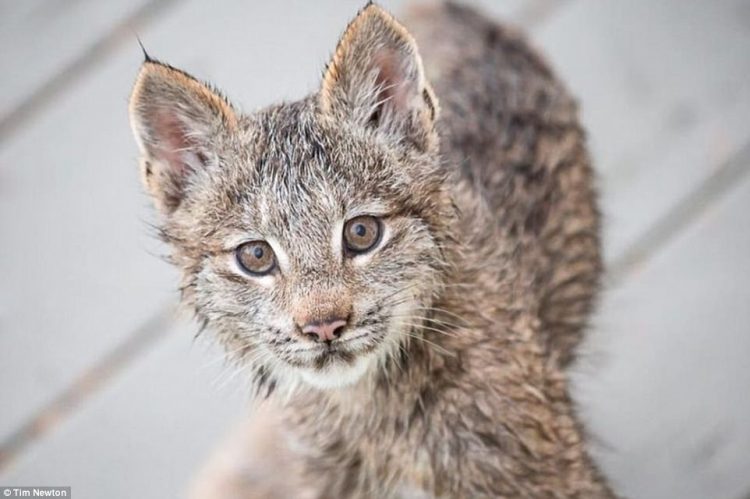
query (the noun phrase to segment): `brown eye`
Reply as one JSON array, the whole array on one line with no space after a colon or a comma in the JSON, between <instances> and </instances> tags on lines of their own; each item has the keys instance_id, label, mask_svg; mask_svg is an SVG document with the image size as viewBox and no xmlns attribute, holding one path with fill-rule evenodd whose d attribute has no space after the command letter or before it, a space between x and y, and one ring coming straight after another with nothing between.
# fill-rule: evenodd
<instances>
[{"instance_id":1,"label":"brown eye","mask_svg":"<svg viewBox=\"0 0 750 499\"><path fill-rule=\"evenodd\" d=\"M276 261L274 253L269 244L264 241L252 241L241 245L235 250L237 262L248 273L254 275L266 275L275 269L276 265Z\"/></svg>"},{"instance_id":2,"label":"brown eye","mask_svg":"<svg viewBox=\"0 0 750 499\"><path fill-rule=\"evenodd\" d=\"M379 243L381 236L381 224L380 220L372 216L359 216L348 221L345 225L343 235L346 249L352 253L357 254L365 253L373 248Z\"/></svg>"}]
</instances>

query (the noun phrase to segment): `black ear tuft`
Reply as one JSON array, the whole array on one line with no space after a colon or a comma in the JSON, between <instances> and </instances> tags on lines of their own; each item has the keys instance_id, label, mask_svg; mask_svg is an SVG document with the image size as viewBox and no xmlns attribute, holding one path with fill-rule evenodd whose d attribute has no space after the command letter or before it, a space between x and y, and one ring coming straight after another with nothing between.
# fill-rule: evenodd
<instances>
[{"instance_id":1,"label":"black ear tuft","mask_svg":"<svg viewBox=\"0 0 750 499\"><path fill-rule=\"evenodd\" d=\"M154 62L156 61L152 58L150 56L146 50L140 38L136 34L136 38L139 45L143 53L144 58L144 62Z\"/></svg>"}]
</instances>

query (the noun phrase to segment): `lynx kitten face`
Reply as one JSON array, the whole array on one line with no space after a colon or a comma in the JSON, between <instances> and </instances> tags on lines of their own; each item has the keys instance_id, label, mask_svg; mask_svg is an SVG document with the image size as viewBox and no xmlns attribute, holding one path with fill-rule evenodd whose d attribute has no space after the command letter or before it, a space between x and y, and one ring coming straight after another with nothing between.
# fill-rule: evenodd
<instances>
[{"instance_id":1,"label":"lynx kitten face","mask_svg":"<svg viewBox=\"0 0 750 499\"><path fill-rule=\"evenodd\" d=\"M437 159L436 105L412 37L381 9L373 9L373 15L360 16L348 27L327 69L319 93L296 103L280 105L242 116L216 91L178 70L147 57L134 88L130 105L131 123L142 154L142 179L162 214L164 236L173 246L173 259L183 272L183 300L215 331L231 355L253 367L258 383L270 389L279 382L301 380L318 387L346 386L386 362L408 342L440 289L446 269L444 249L454 212Z\"/></svg>"}]
</instances>

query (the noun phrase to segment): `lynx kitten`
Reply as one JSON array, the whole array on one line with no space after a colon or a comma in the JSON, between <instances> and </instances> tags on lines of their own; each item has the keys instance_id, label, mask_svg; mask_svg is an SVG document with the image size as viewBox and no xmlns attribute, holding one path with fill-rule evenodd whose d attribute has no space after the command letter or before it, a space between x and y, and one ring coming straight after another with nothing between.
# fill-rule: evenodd
<instances>
[{"instance_id":1,"label":"lynx kitten","mask_svg":"<svg viewBox=\"0 0 750 499\"><path fill-rule=\"evenodd\" d=\"M541 58L516 32L493 23L469 9L448 4L413 9L407 29L376 4L368 4L347 27L323 76L319 91L297 102L275 105L250 114L239 114L219 92L183 72L146 57L130 100L131 125L142 154L142 179L161 214L163 235L172 245L174 263L182 270L182 299L215 334L232 359L248 367L260 403L254 417L223 458L210 466L196 495L219 497L389 497L417 492L432 497L613 497L588 456L567 390L565 368L580 340L600 277L599 223L590 165L575 103Z\"/></svg>"}]
</instances>

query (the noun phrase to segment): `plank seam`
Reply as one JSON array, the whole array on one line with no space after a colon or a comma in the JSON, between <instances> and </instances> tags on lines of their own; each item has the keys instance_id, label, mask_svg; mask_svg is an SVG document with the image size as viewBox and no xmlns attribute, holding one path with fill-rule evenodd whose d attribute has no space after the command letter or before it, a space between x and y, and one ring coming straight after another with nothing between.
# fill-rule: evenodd
<instances>
[{"instance_id":1,"label":"plank seam","mask_svg":"<svg viewBox=\"0 0 750 499\"><path fill-rule=\"evenodd\" d=\"M180 0L152 0L121 20L105 35L94 42L81 54L62 69L47 80L35 91L31 95L24 99L0 119L0 145L24 128L50 104L58 97L102 63L126 40L135 40L135 30L144 28L170 7Z\"/></svg>"}]
</instances>

